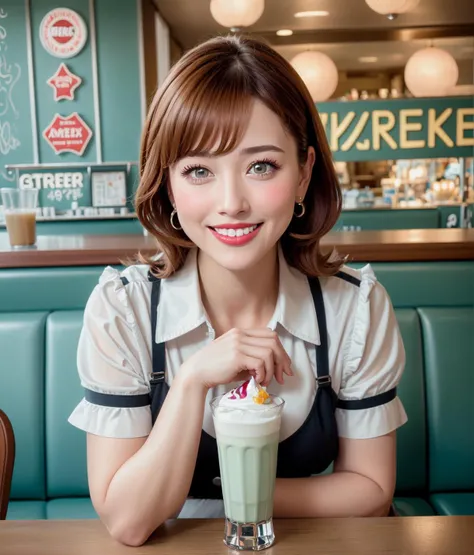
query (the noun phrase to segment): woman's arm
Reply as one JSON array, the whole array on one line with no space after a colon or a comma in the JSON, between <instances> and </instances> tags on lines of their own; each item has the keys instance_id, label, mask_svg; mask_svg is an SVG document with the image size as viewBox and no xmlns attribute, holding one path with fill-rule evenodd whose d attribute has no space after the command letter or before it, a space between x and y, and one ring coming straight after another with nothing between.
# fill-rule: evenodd
<instances>
[{"instance_id":1,"label":"woman's arm","mask_svg":"<svg viewBox=\"0 0 474 555\"><path fill-rule=\"evenodd\" d=\"M396 477L396 433L392 432L383 436L371 439L339 439L339 455L332 474L298 479L277 479L274 503L274 516L287 518L326 517L387 516L394 492Z\"/></svg>"},{"instance_id":2,"label":"woman's arm","mask_svg":"<svg viewBox=\"0 0 474 555\"><path fill-rule=\"evenodd\" d=\"M239 379L247 379L252 371L260 383L268 383L275 376L279 383L283 383L283 372L291 376L290 361L275 333L265 328L261 330L231 330L191 356L183 365L174 379L152 430L148 438L114 439L88 434L88 469L91 498L97 512L112 536L122 543L135 546L143 544L157 527L180 510L188 494L195 466L202 427L207 391L219 384L227 384Z\"/></svg>"},{"instance_id":3,"label":"woman's arm","mask_svg":"<svg viewBox=\"0 0 474 555\"><path fill-rule=\"evenodd\" d=\"M174 380L154 426L148 438L117 439L88 435L87 445L89 485L92 502L98 514L113 537L122 543L134 546L142 545L160 524L178 512L186 499L192 479L202 427L206 389L179 374Z\"/></svg>"}]
</instances>

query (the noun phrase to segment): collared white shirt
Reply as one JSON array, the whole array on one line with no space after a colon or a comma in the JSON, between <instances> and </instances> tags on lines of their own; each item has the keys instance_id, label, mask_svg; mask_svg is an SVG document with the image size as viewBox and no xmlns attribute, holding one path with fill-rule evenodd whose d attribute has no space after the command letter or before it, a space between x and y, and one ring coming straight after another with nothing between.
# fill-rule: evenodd
<instances>
[{"instance_id":1,"label":"collared white shirt","mask_svg":"<svg viewBox=\"0 0 474 555\"><path fill-rule=\"evenodd\" d=\"M400 380L405 364L405 352L390 299L369 265L359 270L343 267L344 272L360 280L360 287L337 277L321 278L329 342L329 361L332 386L341 400L351 400L374 396L394 388ZM126 268L122 273L110 267L105 269L86 306L77 355L78 370L83 387L101 393L117 395L136 395L150 392L149 377L152 371L151 342L151 283L147 280L148 267L143 264ZM304 422L314 401L317 386L315 346L320 344L320 332L308 280L303 274L288 265L279 248L279 292L276 307L268 326L277 331L282 344L292 361L293 377L285 377L285 385L279 385L274 379L267 390L286 399L280 438L284 439L295 432ZM201 302L197 265L197 249L192 249L183 267L171 277L161 281L160 301L157 312L156 342L165 342L166 366L166 382L171 385L184 360L214 339L214 331ZM149 407L119 408L96 405L83 399L68 418L71 424L89 433L116 438L145 437L151 432L152 421ZM353 439L378 437L394 430L406 422L406 414L399 397L383 405L359 410L335 409L339 436ZM215 436L209 404L207 402L202 427L210 434ZM230 384L208 391L208 401L236 385ZM120 276L126 277L129 283L124 287Z\"/></svg>"}]
</instances>

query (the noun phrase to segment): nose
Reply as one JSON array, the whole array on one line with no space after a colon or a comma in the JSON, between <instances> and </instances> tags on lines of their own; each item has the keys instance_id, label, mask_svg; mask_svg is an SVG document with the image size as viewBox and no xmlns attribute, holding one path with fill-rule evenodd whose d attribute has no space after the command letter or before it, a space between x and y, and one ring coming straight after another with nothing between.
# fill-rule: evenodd
<instances>
[{"instance_id":1,"label":"nose","mask_svg":"<svg viewBox=\"0 0 474 555\"><path fill-rule=\"evenodd\" d=\"M218 206L218 211L220 215L226 215L231 217L235 217L243 214L249 211L250 206L247 197L244 185L238 177L228 175L223 180L220 187L220 196Z\"/></svg>"}]
</instances>

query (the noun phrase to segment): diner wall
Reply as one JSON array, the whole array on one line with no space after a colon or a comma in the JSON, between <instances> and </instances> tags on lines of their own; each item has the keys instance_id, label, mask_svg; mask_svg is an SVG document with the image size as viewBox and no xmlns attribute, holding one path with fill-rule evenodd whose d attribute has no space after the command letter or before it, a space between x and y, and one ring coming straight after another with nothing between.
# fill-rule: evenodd
<instances>
[{"instance_id":1,"label":"diner wall","mask_svg":"<svg viewBox=\"0 0 474 555\"><path fill-rule=\"evenodd\" d=\"M146 104L141 46L141 1L89 0L64 0L59 3L55 0L2 0L0 22L3 38L0 54L4 92L0 114L0 128L3 139L0 146L0 186L14 185L15 176L4 169L5 164L87 163L137 161L141 128ZM75 57L63 59L50 55L41 44L39 30L42 19L49 11L59 7L72 9L82 17L87 27L87 41L85 46ZM67 152L57 155L42 135L57 113L66 117L74 112L78 113L93 132L93 136L82 156ZM57 70L61 62L65 63L70 71L82 79L82 84L75 90L75 99L55 101L53 88L46 82ZM132 168L128 181L129 194L136 181L136 168ZM94 66L97 66L97 80L94 79Z\"/></svg>"}]
</instances>

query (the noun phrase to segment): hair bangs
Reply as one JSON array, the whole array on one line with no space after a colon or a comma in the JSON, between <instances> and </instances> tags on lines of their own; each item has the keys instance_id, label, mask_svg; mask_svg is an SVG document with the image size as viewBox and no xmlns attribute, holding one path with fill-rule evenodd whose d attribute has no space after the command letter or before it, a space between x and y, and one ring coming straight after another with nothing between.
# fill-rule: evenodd
<instances>
[{"instance_id":1,"label":"hair bangs","mask_svg":"<svg viewBox=\"0 0 474 555\"><path fill-rule=\"evenodd\" d=\"M168 129L172 136L169 141L163 141L171 146L165 165L169 167L186 156L210 155L218 156L233 151L242 139L248 125L250 115L251 93L242 80L226 79L219 75L215 75L209 80L203 80L194 88L188 90L187 98L183 99L175 116L168 121Z\"/></svg>"}]
</instances>

